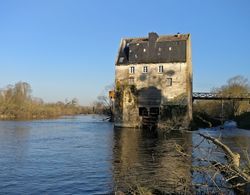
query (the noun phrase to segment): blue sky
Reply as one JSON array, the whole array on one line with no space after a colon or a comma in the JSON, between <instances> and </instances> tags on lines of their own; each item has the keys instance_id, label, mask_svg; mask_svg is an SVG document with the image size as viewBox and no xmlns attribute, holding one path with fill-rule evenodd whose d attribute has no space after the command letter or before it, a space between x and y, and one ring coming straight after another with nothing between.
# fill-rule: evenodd
<instances>
[{"instance_id":1,"label":"blue sky","mask_svg":"<svg viewBox=\"0 0 250 195\"><path fill-rule=\"evenodd\" d=\"M114 63L121 38L128 37L147 36L148 32L156 32L160 34L191 33L192 41L194 91L207 91L214 87L225 84L227 79L236 75L242 75L250 79L250 35L250 0L211 0L207 1L197 0L156 0L152 1L128 0L124 1L114 0L15 0L0 0L0 87L20 81L25 81L31 84L34 96L43 98L47 103L77 97L82 105L91 104L107 85L113 84L114 76Z\"/></svg>"}]
</instances>

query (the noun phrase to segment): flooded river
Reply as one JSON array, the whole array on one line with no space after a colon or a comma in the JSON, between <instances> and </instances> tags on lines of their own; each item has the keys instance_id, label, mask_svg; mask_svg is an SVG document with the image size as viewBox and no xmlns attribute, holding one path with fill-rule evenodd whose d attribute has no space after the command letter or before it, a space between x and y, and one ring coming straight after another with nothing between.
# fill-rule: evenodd
<instances>
[{"instance_id":1,"label":"flooded river","mask_svg":"<svg viewBox=\"0 0 250 195\"><path fill-rule=\"evenodd\" d=\"M206 155L205 151L214 149L205 141L201 142L201 137L197 135L197 132L176 132L169 134L155 134L135 129L114 129L112 124L107 122L103 121L101 116L93 115L80 115L82 116L67 117L51 120L23 121L0 121L0 194L111 194L115 191L122 191L127 192L136 187L143 189L152 189L156 194L162 192L190 192L190 188L194 191L199 189L191 188L192 184L199 183L204 180L201 175L196 173L192 169L192 165L199 165L194 159L203 155ZM250 145L250 131L242 130L234 128L228 128L223 130L215 129L199 130L204 133L208 132L211 136L220 137L222 141L236 151L243 155L245 150L249 155ZM216 153L216 158L223 162L224 157L221 153ZM195 147L198 143L203 150L198 152Z\"/></svg>"}]
</instances>

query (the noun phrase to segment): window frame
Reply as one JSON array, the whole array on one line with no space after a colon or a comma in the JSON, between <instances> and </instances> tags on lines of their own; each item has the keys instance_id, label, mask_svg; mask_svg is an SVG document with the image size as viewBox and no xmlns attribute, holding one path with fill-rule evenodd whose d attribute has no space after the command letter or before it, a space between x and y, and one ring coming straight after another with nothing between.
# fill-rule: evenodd
<instances>
[{"instance_id":1,"label":"window frame","mask_svg":"<svg viewBox=\"0 0 250 195\"><path fill-rule=\"evenodd\" d=\"M158 73L163 73L164 71L164 66L163 65L159 65L158 68Z\"/></svg>"},{"instance_id":2,"label":"window frame","mask_svg":"<svg viewBox=\"0 0 250 195\"><path fill-rule=\"evenodd\" d=\"M129 74L135 74L135 66L130 66L129 69Z\"/></svg>"},{"instance_id":3,"label":"window frame","mask_svg":"<svg viewBox=\"0 0 250 195\"><path fill-rule=\"evenodd\" d=\"M142 73L148 73L148 66L143 66L142 69Z\"/></svg>"},{"instance_id":4,"label":"window frame","mask_svg":"<svg viewBox=\"0 0 250 195\"><path fill-rule=\"evenodd\" d=\"M172 86L173 84L173 79L169 77L167 77L166 80L166 86Z\"/></svg>"}]
</instances>

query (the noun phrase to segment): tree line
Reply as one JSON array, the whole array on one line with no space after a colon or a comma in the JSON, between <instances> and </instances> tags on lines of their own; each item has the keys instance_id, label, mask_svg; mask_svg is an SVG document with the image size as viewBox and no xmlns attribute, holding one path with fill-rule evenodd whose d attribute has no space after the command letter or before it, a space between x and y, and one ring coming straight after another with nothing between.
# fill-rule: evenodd
<instances>
[{"instance_id":1,"label":"tree line","mask_svg":"<svg viewBox=\"0 0 250 195\"><path fill-rule=\"evenodd\" d=\"M93 107L86 107L80 106L76 97L71 100L63 102L59 101L55 103L46 103L40 98L36 98L32 96L32 90L30 84L26 82L19 82L13 85L9 85L4 88L0 90L0 119L38 119L53 118L64 115L69 115L84 114L93 113Z\"/></svg>"}]
</instances>

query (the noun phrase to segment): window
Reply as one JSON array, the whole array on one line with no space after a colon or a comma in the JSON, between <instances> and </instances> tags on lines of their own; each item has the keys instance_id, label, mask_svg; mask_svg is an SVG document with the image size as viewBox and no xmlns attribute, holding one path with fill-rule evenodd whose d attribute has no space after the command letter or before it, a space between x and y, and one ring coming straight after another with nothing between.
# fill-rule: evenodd
<instances>
[{"instance_id":1,"label":"window","mask_svg":"<svg viewBox=\"0 0 250 195\"><path fill-rule=\"evenodd\" d=\"M163 73L163 66L162 65L158 67L158 71L159 73Z\"/></svg>"},{"instance_id":2,"label":"window","mask_svg":"<svg viewBox=\"0 0 250 195\"><path fill-rule=\"evenodd\" d=\"M167 86L172 86L172 78L167 78L166 83Z\"/></svg>"},{"instance_id":3,"label":"window","mask_svg":"<svg viewBox=\"0 0 250 195\"><path fill-rule=\"evenodd\" d=\"M147 73L148 71L148 67L147 66L143 66L143 73Z\"/></svg>"},{"instance_id":4,"label":"window","mask_svg":"<svg viewBox=\"0 0 250 195\"><path fill-rule=\"evenodd\" d=\"M135 67L133 66L132 65L129 69L129 73L132 74L136 73L135 72Z\"/></svg>"},{"instance_id":5,"label":"window","mask_svg":"<svg viewBox=\"0 0 250 195\"><path fill-rule=\"evenodd\" d=\"M123 63L124 59L124 57L120 57L119 59L119 63Z\"/></svg>"},{"instance_id":6,"label":"window","mask_svg":"<svg viewBox=\"0 0 250 195\"><path fill-rule=\"evenodd\" d=\"M134 77L129 77L128 83L130 84L128 85L134 85L135 81L134 83Z\"/></svg>"}]
</instances>

